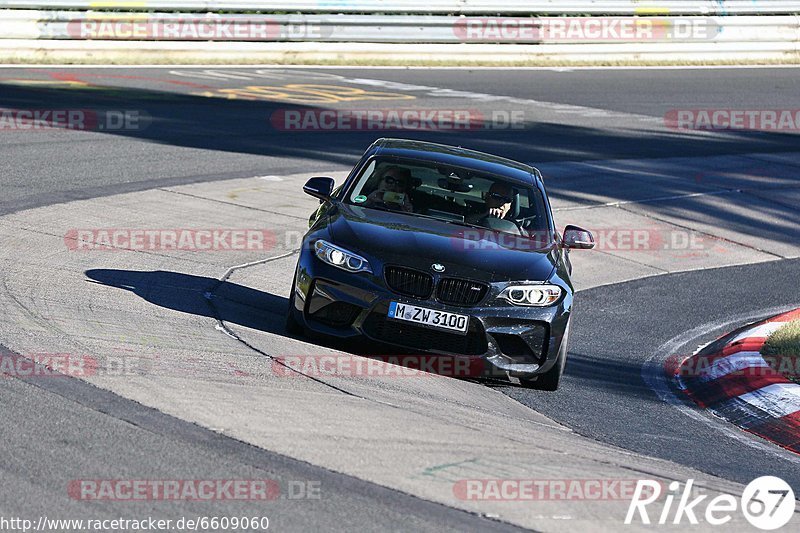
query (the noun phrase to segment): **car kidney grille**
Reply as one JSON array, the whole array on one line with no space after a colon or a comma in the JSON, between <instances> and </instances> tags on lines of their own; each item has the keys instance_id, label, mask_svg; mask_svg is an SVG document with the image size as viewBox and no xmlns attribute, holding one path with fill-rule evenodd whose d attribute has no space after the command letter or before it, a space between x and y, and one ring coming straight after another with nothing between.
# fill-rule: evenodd
<instances>
[{"instance_id":1,"label":"car kidney grille","mask_svg":"<svg viewBox=\"0 0 800 533\"><path fill-rule=\"evenodd\" d=\"M433 277L429 274L417 270L401 267L389 266L385 268L385 277L387 284L391 290L399 294L425 299L431 295L433 287Z\"/></svg>"},{"instance_id":2,"label":"car kidney grille","mask_svg":"<svg viewBox=\"0 0 800 533\"><path fill-rule=\"evenodd\" d=\"M471 306L476 304L482 300L488 291L489 287L485 284L469 280L453 278L444 278L438 282L436 296L440 302L448 304L464 306Z\"/></svg>"}]
</instances>

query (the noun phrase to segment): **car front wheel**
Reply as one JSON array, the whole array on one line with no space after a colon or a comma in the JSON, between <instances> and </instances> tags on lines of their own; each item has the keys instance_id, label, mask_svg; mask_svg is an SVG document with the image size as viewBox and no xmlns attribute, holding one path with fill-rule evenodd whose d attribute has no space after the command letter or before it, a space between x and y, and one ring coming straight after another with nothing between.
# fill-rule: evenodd
<instances>
[{"instance_id":1,"label":"car front wheel","mask_svg":"<svg viewBox=\"0 0 800 533\"><path fill-rule=\"evenodd\" d=\"M549 391L556 391L559 387L566 363L569 328L568 324L563 337L556 362L551 369L544 373L533 378L527 378L519 377L520 383L523 387L540 390Z\"/></svg>"},{"instance_id":2,"label":"car front wheel","mask_svg":"<svg viewBox=\"0 0 800 533\"><path fill-rule=\"evenodd\" d=\"M290 292L287 312L286 317L285 328L288 333L294 335L301 335L304 333L304 329L301 323L297 320L294 300L295 296L295 282L293 281L292 287Z\"/></svg>"}]
</instances>

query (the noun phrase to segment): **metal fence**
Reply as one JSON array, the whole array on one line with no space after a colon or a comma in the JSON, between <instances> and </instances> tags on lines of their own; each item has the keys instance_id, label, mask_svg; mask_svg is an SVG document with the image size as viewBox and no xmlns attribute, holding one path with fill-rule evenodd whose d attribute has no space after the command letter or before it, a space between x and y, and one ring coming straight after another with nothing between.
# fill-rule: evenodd
<instances>
[{"instance_id":1,"label":"metal fence","mask_svg":"<svg viewBox=\"0 0 800 533\"><path fill-rule=\"evenodd\" d=\"M17 58L65 58L104 57L122 53L144 54L154 58L223 57L227 60L254 57L268 61L328 61L343 57L384 60L525 61L536 59L562 61L718 60L799 61L800 53L800 1L784 0L548 0L540 1L424 0L324 0L291 2L263 0L133 0L127 1L39 0L35 3L0 0L0 39L7 54Z\"/></svg>"},{"instance_id":2,"label":"metal fence","mask_svg":"<svg viewBox=\"0 0 800 533\"><path fill-rule=\"evenodd\" d=\"M0 0L0 8L31 9L63 9L94 10L220 12L325 13L346 13L389 14L402 13L425 14L516 14L539 15L550 14L583 15L639 15L650 14L693 15L800 14L800 2L792 0L656 0L644 2L640 0L501 0L492 1L482 0L241 0L134 0L127 1L83 0L38 0L28 1Z\"/></svg>"},{"instance_id":3,"label":"metal fence","mask_svg":"<svg viewBox=\"0 0 800 533\"><path fill-rule=\"evenodd\" d=\"M467 17L433 16L331 15L220 15L181 13L113 13L19 10L0 10L0 37L10 39L146 40L177 41L251 41L266 42L289 41L333 42L416 43L499 43L504 44L649 42L771 42L800 43L800 16L674 17Z\"/></svg>"}]
</instances>

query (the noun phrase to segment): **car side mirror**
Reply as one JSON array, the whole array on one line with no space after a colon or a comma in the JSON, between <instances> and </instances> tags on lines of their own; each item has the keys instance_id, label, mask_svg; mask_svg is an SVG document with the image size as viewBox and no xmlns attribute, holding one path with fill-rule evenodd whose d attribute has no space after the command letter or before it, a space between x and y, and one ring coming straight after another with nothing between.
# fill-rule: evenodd
<instances>
[{"instance_id":1,"label":"car side mirror","mask_svg":"<svg viewBox=\"0 0 800 533\"><path fill-rule=\"evenodd\" d=\"M570 249L592 249L595 245L595 241L592 235L589 231L574 225L567 225L564 230L562 241L563 246Z\"/></svg>"},{"instance_id":2,"label":"car side mirror","mask_svg":"<svg viewBox=\"0 0 800 533\"><path fill-rule=\"evenodd\" d=\"M329 177L311 177L303 187L304 192L321 200L324 201L330 200L334 185L334 179Z\"/></svg>"}]
</instances>

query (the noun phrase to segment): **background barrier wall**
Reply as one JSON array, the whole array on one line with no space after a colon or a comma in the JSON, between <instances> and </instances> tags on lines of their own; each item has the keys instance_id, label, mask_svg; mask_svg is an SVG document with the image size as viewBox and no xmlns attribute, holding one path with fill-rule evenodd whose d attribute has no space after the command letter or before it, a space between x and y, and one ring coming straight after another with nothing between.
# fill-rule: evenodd
<instances>
[{"instance_id":1,"label":"background barrier wall","mask_svg":"<svg viewBox=\"0 0 800 533\"><path fill-rule=\"evenodd\" d=\"M417 50L429 61L443 60L490 61L492 54L502 61L531 59L593 61L683 60L745 60L798 61L800 57L800 2L770 0L668 1L658 2L590 0L524 2L516 0L493 2L473 0L315 1L165 0L118 2L71 0L53 0L34 3L0 0L0 35L7 57L41 52L53 56L66 46L63 41L86 41L86 48L109 53L123 41L163 43L161 49L176 50L169 42L191 43L191 52L226 53L221 43L251 43L251 48L238 47L242 54L267 52L282 61L298 53L304 59L355 57L371 60L378 56L405 60ZM363 48L355 45L398 45L398 48Z\"/></svg>"},{"instance_id":2,"label":"background barrier wall","mask_svg":"<svg viewBox=\"0 0 800 533\"><path fill-rule=\"evenodd\" d=\"M0 37L9 39L176 40L219 41L288 41L410 43L527 43L686 42L783 42L790 44L800 42L800 16L678 17L569 17L552 18L352 15L264 15L180 13L120 13L20 10L0 10Z\"/></svg>"},{"instance_id":3,"label":"background barrier wall","mask_svg":"<svg viewBox=\"0 0 800 533\"><path fill-rule=\"evenodd\" d=\"M493 0L300 0L296 1L276 0L161 0L99 1L71 0L27 1L0 0L0 8L55 9L91 9L207 11L240 11L324 13L401 13L462 14L557 14L626 15L661 14L681 15L800 14L800 2L792 0L657 0L652 1L630 0Z\"/></svg>"}]
</instances>

